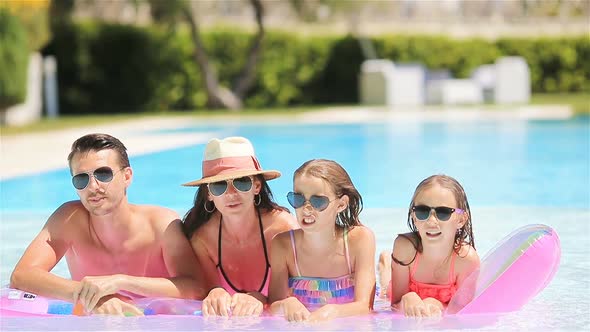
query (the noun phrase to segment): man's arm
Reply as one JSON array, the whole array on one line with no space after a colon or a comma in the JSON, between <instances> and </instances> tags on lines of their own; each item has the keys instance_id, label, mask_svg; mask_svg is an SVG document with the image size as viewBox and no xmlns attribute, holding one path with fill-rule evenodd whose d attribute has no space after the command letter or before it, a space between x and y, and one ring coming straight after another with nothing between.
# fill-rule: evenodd
<instances>
[{"instance_id":1,"label":"man's arm","mask_svg":"<svg viewBox=\"0 0 590 332\"><path fill-rule=\"evenodd\" d=\"M62 278L51 273L50 272L68 250L70 245L66 239L66 237L69 232L68 228L71 220L75 220L84 217L74 201L62 205L51 215L41 231L30 244L17 264L11 276L10 287L19 289L37 294L42 296L55 298L68 301L72 301L74 292L78 285L78 282Z\"/></svg>"}]
</instances>

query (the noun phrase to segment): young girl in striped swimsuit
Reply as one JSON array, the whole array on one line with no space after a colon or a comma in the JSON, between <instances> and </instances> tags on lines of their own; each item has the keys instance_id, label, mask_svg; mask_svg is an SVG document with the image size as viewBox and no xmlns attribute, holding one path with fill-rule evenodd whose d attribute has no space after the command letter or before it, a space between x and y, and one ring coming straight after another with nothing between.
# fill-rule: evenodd
<instances>
[{"instance_id":1,"label":"young girl in striped swimsuit","mask_svg":"<svg viewBox=\"0 0 590 332\"><path fill-rule=\"evenodd\" d=\"M275 314L282 313L288 321L315 321L368 313L372 306L375 284L375 240L372 231L360 223L359 214L362 209L362 199L346 171L337 163L333 161L320 159L307 161L295 172L293 190L287 196L290 204L295 208L297 220L301 228L277 235L273 240L271 248L271 265L273 269L269 291L270 311Z\"/></svg>"}]
</instances>

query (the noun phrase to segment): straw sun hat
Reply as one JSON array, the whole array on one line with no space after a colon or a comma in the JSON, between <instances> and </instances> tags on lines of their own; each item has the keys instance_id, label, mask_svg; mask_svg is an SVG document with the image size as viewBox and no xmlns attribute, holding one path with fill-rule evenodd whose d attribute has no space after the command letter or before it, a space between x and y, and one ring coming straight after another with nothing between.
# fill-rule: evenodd
<instances>
[{"instance_id":1,"label":"straw sun hat","mask_svg":"<svg viewBox=\"0 0 590 332\"><path fill-rule=\"evenodd\" d=\"M204 157L202 164L202 178L197 180L182 184L185 186L198 186L203 184L221 181L245 176L262 174L266 180L271 180L280 177L280 172L275 170L263 170L260 165L255 155L253 146L250 141L243 137L230 137L219 140L215 138L209 141L205 148Z\"/></svg>"}]
</instances>

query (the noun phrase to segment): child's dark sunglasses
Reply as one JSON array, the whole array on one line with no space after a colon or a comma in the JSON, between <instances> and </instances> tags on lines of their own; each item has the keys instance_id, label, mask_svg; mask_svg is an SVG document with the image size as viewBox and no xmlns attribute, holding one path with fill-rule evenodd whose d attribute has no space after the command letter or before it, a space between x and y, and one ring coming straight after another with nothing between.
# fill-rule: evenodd
<instances>
[{"instance_id":1,"label":"child's dark sunglasses","mask_svg":"<svg viewBox=\"0 0 590 332\"><path fill-rule=\"evenodd\" d=\"M328 197L324 196L316 195L312 195L307 201L301 193L288 192L287 197L288 201L291 206L296 209L300 208L306 204L308 201L312 207L316 210L320 212L326 209L332 201Z\"/></svg>"},{"instance_id":2,"label":"child's dark sunglasses","mask_svg":"<svg viewBox=\"0 0 590 332\"><path fill-rule=\"evenodd\" d=\"M443 206L439 207L432 207L425 205L416 205L411 208L417 220L424 221L428 220L431 214L431 211L434 211L437 219L441 221L448 221L451 217L452 213L455 212L461 214L464 212L462 209L446 207Z\"/></svg>"},{"instance_id":3,"label":"child's dark sunglasses","mask_svg":"<svg viewBox=\"0 0 590 332\"><path fill-rule=\"evenodd\" d=\"M98 168L91 172L87 172L78 174L72 177L72 183L74 187L78 190L82 190L86 188L90 181L90 176L92 176L97 180L103 183L111 182L115 174L111 168L106 166ZM125 168L123 166L119 171Z\"/></svg>"},{"instance_id":4,"label":"child's dark sunglasses","mask_svg":"<svg viewBox=\"0 0 590 332\"><path fill-rule=\"evenodd\" d=\"M229 183L232 183L233 187L239 192L245 193L251 190L253 183L253 179L249 175L244 177L237 178L235 179L231 179L210 183L207 185L210 193L214 196L218 197L224 194L227 190Z\"/></svg>"}]
</instances>

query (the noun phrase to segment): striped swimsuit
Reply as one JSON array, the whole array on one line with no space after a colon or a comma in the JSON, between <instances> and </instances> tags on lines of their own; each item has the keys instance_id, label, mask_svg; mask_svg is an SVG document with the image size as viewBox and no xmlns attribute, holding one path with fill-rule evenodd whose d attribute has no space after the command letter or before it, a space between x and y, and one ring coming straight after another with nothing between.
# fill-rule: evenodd
<instances>
[{"instance_id":1,"label":"striped swimsuit","mask_svg":"<svg viewBox=\"0 0 590 332\"><path fill-rule=\"evenodd\" d=\"M289 277L288 283L291 296L295 297L303 304L307 306L314 305L334 304L349 303L354 301L354 274L350 262L347 237L347 230L345 229L343 233L346 260L348 265L348 274L343 276L334 278L306 277L302 276L298 265L297 258L294 235L294 231L290 229L290 234L295 264L298 276Z\"/></svg>"}]
</instances>

